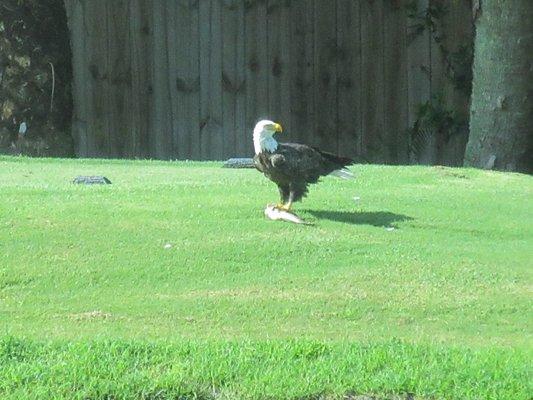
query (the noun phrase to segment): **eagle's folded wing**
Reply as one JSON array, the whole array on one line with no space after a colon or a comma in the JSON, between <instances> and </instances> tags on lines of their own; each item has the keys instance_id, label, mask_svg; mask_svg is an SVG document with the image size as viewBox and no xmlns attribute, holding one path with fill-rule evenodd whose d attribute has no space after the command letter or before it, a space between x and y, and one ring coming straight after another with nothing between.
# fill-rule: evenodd
<instances>
[{"instance_id":1,"label":"eagle's folded wing","mask_svg":"<svg viewBox=\"0 0 533 400\"><path fill-rule=\"evenodd\" d=\"M279 168L283 166L287 163L287 160L285 156L281 154L275 154L271 156L271 162L274 167Z\"/></svg>"}]
</instances>

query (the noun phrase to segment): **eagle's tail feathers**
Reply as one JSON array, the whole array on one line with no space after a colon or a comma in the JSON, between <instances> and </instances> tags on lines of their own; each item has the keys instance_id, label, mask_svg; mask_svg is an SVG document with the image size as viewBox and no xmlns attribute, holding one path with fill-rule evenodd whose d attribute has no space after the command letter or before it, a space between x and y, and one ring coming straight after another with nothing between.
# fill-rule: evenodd
<instances>
[{"instance_id":1,"label":"eagle's tail feathers","mask_svg":"<svg viewBox=\"0 0 533 400\"><path fill-rule=\"evenodd\" d=\"M340 169L336 170L335 170L329 174L338 177L342 179L355 179L355 175L352 172L345 168Z\"/></svg>"}]
</instances>

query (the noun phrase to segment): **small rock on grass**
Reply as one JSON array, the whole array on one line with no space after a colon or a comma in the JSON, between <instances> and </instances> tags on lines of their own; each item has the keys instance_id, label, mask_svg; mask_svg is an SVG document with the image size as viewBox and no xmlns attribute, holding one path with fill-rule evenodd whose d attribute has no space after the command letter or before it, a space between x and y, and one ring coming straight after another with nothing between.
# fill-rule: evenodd
<instances>
[{"instance_id":1,"label":"small rock on grass","mask_svg":"<svg viewBox=\"0 0 533 400\"><path fill-rule=\"evenodd\" d=\"M224 168L254 168L254 163L252 158L229 158L223 165Z\"/></svg>"},{"instance_id":2,"label":"small rock on grass","mask_svg":"<svg viewBox=\"0 0 533 400\"><path fill-rule=\"evenodd\" d=\"M94 184L111 184L111 181L107 178L103 176L77 176L73 181L73 183L78 184L85 184L89 185Z\"/></svg>"}]
</instances>

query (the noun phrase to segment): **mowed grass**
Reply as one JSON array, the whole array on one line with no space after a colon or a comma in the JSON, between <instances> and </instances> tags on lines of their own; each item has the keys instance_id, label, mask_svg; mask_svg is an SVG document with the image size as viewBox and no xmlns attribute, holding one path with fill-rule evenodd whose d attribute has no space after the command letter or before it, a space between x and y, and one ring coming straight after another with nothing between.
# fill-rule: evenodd
<instances>
[{"instance_id":1,"label":"mowed grass","mask_svg":"<svg viewBox=\"0 0 533 400\"><path fill-rule=\"evenodd\" d=\"M531 292L533 257L533 178L527 175L437 167L354 166L355 182L326 177L295 210L314 226L303 226L265 220L263 206L278 199L276 186L254 170L222 169L220 163L30 159L0 157L0 336L0 398L251 398L340 398L349 393L385 396L414 394L422 398L531 398ZM76 175L106 175L114 184L103 186L72 185Z\"/></svg>"}]
</instances>

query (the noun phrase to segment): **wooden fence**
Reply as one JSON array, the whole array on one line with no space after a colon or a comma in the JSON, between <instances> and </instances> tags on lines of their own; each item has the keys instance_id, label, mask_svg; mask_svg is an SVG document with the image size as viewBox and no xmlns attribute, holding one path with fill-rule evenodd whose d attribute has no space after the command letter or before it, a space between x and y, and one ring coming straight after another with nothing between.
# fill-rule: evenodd
<instances>
[{"instance_id":1,"label":"wooden fence","mask_svg":"<svg viewBox=\"0 0 533 400\"><path fill-rule=\"evenodd\" d=\"M65 0L71 33L74 73L73 91L74 105L73 131L79 156L175 159L223 159L236 156L251 156L253 149L251 135L255 121L264 116L280 122L285 129L281 140L307 143L347 156L358 156L371 162L408 163L408 127L414 123L417 107L438 91L451 92L443 64L427 29L410 42L410 23L404 1L390 0ZM447 16L448 40L469 40L470 17L467 1L455 2ZM462 138L458 143L446 144L449 164L462 157L465 142ZM437 150L429 148L426 162L434 162ZM464 101L448 96L453 104L464 109ZM422 10L430 0L418 0Z\"/></svg>"}]
</instances>

